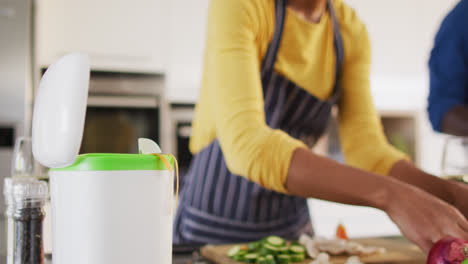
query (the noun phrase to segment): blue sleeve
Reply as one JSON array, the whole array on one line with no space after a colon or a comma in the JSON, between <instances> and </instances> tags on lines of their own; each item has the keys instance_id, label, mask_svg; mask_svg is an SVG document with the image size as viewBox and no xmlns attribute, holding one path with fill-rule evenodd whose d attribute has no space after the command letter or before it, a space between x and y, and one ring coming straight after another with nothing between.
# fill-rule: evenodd
<instances>
[{"instance_id":1,"label":"blue sleeve","mask_svg":"<svg viewBox=\"0 0 468 264\"><path fill-rule=\"evenodd\" d=\"M462 26L468 24L468 1L461 1L455 8L444 20L436 37L434 45L429 62L430 82L430 88L428 102L428 110L429 118L435 131L441 131L441 123L444 116L449 110L455 106L465 104L468 97L468 70L466 50L468 50L468 36L466 27Z\"/></svg>"}]
</instances>

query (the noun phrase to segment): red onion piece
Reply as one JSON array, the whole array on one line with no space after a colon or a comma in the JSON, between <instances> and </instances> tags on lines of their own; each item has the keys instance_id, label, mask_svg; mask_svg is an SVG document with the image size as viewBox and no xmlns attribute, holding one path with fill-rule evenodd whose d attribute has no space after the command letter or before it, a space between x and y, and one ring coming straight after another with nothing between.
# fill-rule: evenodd
<instances>
[{"instance_id":1,"label":"red onion piece","mask_svg":"<svg viewBox=\"0 0 468 264\"><path fill-rule=\"evenodd\" d=\"M468 256L468 241L461 239L450 237L445 237L440 240L436 243L434 245L431 249L428 256L427 264L459 264L465 260Z\"/></svg>"}]
</instances>

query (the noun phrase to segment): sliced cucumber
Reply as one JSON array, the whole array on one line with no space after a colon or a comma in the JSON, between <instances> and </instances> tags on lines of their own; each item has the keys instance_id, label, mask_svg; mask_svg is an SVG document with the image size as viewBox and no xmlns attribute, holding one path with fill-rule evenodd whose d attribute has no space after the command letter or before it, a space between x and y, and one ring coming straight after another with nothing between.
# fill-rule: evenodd
<instances>
[{"instance_id":1,"label":"sliced cucumber","mask_svg":"<svg viewBox=\"0 0 468 264\"><path fill-rule=\"evenodd\" d=\"M261 252L263 254L270 254L275 255L280 254L280 249L277 247L273 246L269 244L264 244L264 245Z\"/></svg>"},{"instance_id":2,"label":"sliced cucumber","mask_svg":"<svg viewBox=\"0 0 468 264\"><path fill-rule=\"evenodd\" d=\"M270 250L269 250L266 248L262 246L259 250L258 253L261 255L266 255L271 254Z\"/></svg>"},{"instance_id":3,"label":"sliced cucumber","mask_svg":"<svg viewBox=\"0 0 468 264\"><path fill-rule=\"evenodd\" d=\"M241 262L244 261L244 256L246 255L234 255L232 258L233 260Z\"/></svg>"},{"instance_id":4,"label":"sliced cucumber","mask_svg":"<svg viewBox=\"0 0 468 264\"><path fill-rule=\"evenodd\" d=\"M294 263L301 262L305 260L305 254L293 254L289 257L291 257L291 261Z\"/></svg>"},{"instance_id":5,"label":"sliced cucumber","mask_svg":"<svg viewBox=\"0 0 468 264\"><path fill-rule=\"evenodd\" d=\"M265 241L266 243L272 246L277 247L281 247L285 245L285 240L282 238L278 236L270 236L265 239Z\"/></svg>"},{"instance_id":6,"label":"sliced cucumber","mask_svg":"<svg viewBox=\"0 0 468 264\"><path fill-rule=\"evenodd\" d=\"M259 249L260 245L260 243L258 242L251 242L247 244L248 248L249 253L250 252L257 251Z\"/></svg>"},{"instance_id":7,"label":"sliced cucumber","mask_svg":"<svg viewBox=\"0 0 468 264\"><path fill-rule=\"evenodd\" d=\"M287 255L282 254L277 256L278 264L290 264L291 262L291 257L288 255Z\"/></svg>"},{"instance_id":8,"label":"sliced cucumber","mask_svg":"<svg viewBox=\"0 0 468 264\"><path fill-rule=\"evenodd\" d=\"M276 264L276 263L275 259L273 255L267 255L265 258L265 262L266 260L265 264Z\"/></svg>"},{"instance_id":9,"label":"sliced cucumber","mask_svg":"<svg viewBox=\"0 0 468 264\"><path fill-rule=\"evenodd\" d=\"M241 249L236 255L244 255L248 254L248 251L246 249L242 249L242 246Z\"/></svg>"},{"instance_id":10,"label":"sliced cucumber","mask_svg":"<svg viewBox=\"0 0 468 264\"><path fill-rule=\"evenodd\" d=\"M231 258L237 261L244 261L245 257L248 253L247 250L242 250L242 249L239 251L233 256Z\"/></svg>"},{"instance_id":11,"label":"sliced cucumber","mask_svg":"<svg viewBox=\"0 0 468 264\"><path fill-rule=\"evenodd\" d=\"M234 246L230 249L229 250L227 253L228 258L229 257L232 257L240 252L238 251L241 251L241 247L239 245L235 245L237 246Z\"/></svg>"},{"instance_id":12,"label":"sliced cucumber","mask_svg":"<svg viewBox=\"0 0 468 264\"><path fill-rule=\"evenodd\" d=\"M256 264L266 264L266 258L261 256L257 258Z\"/></svg>"},{"instance_id":13,"label":"sliced cucumber","mask_svg":"<svg viewBox=\"0 0 468 264\"><path fill-rule=\"evenodd\" d=\"M289 247L289 251L290 250L292 254L305 254L305 248L303 246L299 245L293 245Z\"/></svg>"},{"instance_id":14,"label":"sliced cucumber","mask_svg":"<svg viewBox=\"0 0 468 264\"><path fill-rule=\"evenodd\" d=\"M244 261L248 263L255 263L257 261L258 255L257 253L249 253L244 256Z\"/></svg>"},{"instance_id":15,"label":"sliced cucumber","mask_svg":"<svg viewBox=\"0 0 468 264\"><path fill-rule=\"evenodd\" d=\"M241 262L259 264L286 264L303 262L306 258L305 254L306 250L303 246L294 241L290 243L278 236L269 236L259 241L254 241L244 245L236 245L229 249L227 256L237 261Z\"/></svg>"},{"instance_id":16,"label":"sliced cucumber","mask_svg":"<svg viewBox=\"0 0 468 264\"><path fill-rule=\"evenodd\" d=\"M302 246L299 242L295 241L291 241L290 246L297 245Z\"/></svg>"},{"instance_id":17,"label":"sliced cucumber","mask_svg":"<svg viewBox=\"0 0 468 264\"><path fill-rule=\"evenodd\" d=\"M288 254L290 249L288 246L284 246L279 248L278 249L279 253L282 254Z\"/></svg>"}]
</instances>

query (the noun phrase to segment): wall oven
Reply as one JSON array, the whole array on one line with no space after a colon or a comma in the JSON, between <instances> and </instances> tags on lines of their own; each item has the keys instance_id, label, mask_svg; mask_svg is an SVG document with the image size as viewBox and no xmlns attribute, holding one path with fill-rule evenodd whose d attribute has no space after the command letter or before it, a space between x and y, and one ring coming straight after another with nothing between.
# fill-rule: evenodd
<instances>
[{"instance_id":1,"label":"wall oven","mask_svg":"<svg viewBox=\"0 0 468 264\"><path fill-rule=\"evenodd\" d=\"M141 137L149 138L159 143L160 137L159 128L160 112L157 98L152 97L120 96L97 96L89 95L83 138L80 153L138 153L137 139Z\"/></svg>"},{"instance_id":2,"label":"wall oven","mask_svg":"<svg viewBox=\"0 0 468 264\"><path fill-rule=\"evenodd\" d=\"M138 153L137 139L141 137L148 138L160 143L164 134L161 123L166 118L162 117L165 111L164 88L164 76L156 74L125 73L92 71L90 81L88 104L86 115L84 131L80 153Z\"/></svg>"}]
</instances>

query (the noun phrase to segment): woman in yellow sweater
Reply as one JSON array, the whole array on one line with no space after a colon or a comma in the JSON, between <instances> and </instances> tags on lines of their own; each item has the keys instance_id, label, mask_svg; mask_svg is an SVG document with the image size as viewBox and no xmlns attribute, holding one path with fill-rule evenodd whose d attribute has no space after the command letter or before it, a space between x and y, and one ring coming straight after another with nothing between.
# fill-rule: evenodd
<instances>
[{"instance_id":1,"label":"woman in yellow sweater","mask_svg":"<svg viewBox=\"0 0 468 264\"><path fill-rule=\"evenodd\" d=\"M305 197L310 197L349 204L375 207L385 211L408 238L426 250L438 239L447 235L468 238L468 223L463 215L468 215L468 206L462 201L468 199L468 192L465 187L427 174L414 167L405 156L394 149L386 141L379 118L372 103L369 80L370 61L370 44L365 27L351 8L339 0L213 0L210 5L202 87L200 100L197 104L190 147L195 155L184 186L174 228L175 243L224 243L253 240L272 234L296 239L302 232L313 233ZM313 153L310 148L323 133L334 105L338 105L340 138L347 164L343 165Z\"/></svg>"}]
</instances>

